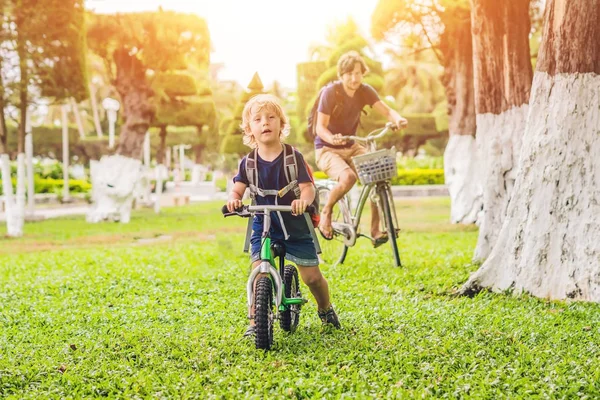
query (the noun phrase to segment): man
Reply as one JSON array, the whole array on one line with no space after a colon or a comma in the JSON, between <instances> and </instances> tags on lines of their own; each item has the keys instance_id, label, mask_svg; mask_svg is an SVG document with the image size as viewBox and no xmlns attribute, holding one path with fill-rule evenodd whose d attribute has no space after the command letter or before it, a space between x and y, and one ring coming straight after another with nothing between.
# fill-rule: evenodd
<instances>
[{"instance_id":1,"label":"man","mask_svg":"<svg viewBox=\"0 0 600 400\"><path fill-rule=\"evenodd\" d=\"M366 149L357 143L347 140L345 136L356 135L361 111L365 105L369 105L379 113L386 117L400 129L407 127L407 120L380 100L376 92L370 85L362 83L364 77L368 71L368 67L357 51L350 51L341 56L337 65L338 76L340 81L329 86L323 90L319 101L316 126L315 155L317 166L332 179L338 181L337 185L331 190L329 198L321 213L319 229L324 238L331 239L333 235L331 224L332 208L353 186L357 180L357 175L352 162L352 157L367 153ZM387 234L381 233L379 225L379 214L373 202L371 206L372 212L371 234L375 248L388 241Z\"/></svg>"}]
</instances>

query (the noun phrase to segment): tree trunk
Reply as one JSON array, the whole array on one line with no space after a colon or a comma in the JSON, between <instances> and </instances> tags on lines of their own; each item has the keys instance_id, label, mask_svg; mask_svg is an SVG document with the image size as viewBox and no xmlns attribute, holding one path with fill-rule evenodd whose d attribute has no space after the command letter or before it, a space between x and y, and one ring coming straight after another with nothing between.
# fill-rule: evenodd
<instances>
[{"instance_id":1,"label":"tree trunk","mask_svg":"<svg viewBox=\"0 0 600 400\"><path fill-rule=\"evenodd\" d=\"M8 153L7 140L8 135L7 134L7 128L5 114L5 106L4 97L5 95L4 84L1 73L0 75L0 155L3 154ZM2 70L2 61L0 58L0 70Z\"/></svg>"},{"instance_id":2,"label":"tree trunk","mask_svg":"<svg viewBox=\"0 0 600 400\"><path fill-rule=\"evenodd\" d=\"M157 164L164 164L165 162L166 139L167 133L167 126L165 125L161 125L160 128L159 136L160 140L156 158L157 158Z\"/></svg>"},{"instance_id":3,"label":"tree trunk","mask_svg":"<svg viewBox=\"0 0 600 400\"><path fill-rule=\"evenodd\" d=\"M102 138L103 134L100 120L97 101L96 96L96 89L94 85L90 83L89 87L90 95L90 99L93 116L96 132L98 137Z\"/></svg>"},{"instance_id":4,"label":"tree trunk","mask_svg":"<svg viewBox=\"0 0 600 400\"><path fill-rule=\"evenodd\" d=\"M449 141L444 154L445 182L448 187L451 199L451 222L470 224L476 222L482 207L482 183L479 174L477 151L475 140L476 126L473 78L473 56L471 26L469 10L457 9L452 9L450 13L441 15L445 28L440 41L440 48L443 55L444 73L443 80L448 101L449 127Z\"/></svg>"},{"instance_id":5,"label":"tree trunk","mask_svg":"<svg viewBox=\"0 0 600 400\"><path fill-rule=\"evenodd\" d=\"M529 52L529 0L518 0L507 2L499 2L495 0L472 0L472 16L475 104L477 119L477 143L482 161L481 168L483 187L483 212L474 259L478 261L485 261L496 241L505 216L508 202L512 193L521 142L525 127L532 76L532 70Z\"/></svg>"},{"instance_id":6,"label":"tree trunk","mask_svg":"<svg viewBox=\"0 0 600 400\"><path fill-rule=\"evenodd\" d=\"M79 132L80 138L85 138L85 131L78 104L77 103L74 98L70 98L69 100L71 107L72 111L74 115L77 127Z\"/></svg>"},{"instance_id":7,"label":"tree trunk","mask_svg":"<svg viewBox=\"0 0 600 400\"><path fill-rule=\"evenodd\" d=\"M117 76L114 84L121 97L122 103L123 117L126 122L122 125L119 137L119 144L117 150L117 154L138 160L142 157L144 137L149 128L151 122L154 117L155 111L150 101L153 93L146 79L146 68L135 56L129 55L127 51L121 49L114 52L114 59L117 66Z\"/></svg>"},{"instance_id":8,"label":"tree trunk","mask_svg":"<svg viewBox=\"0 0 600 400\"><path fill-rule=\"evenodd\" d=\"M119 49L114 52L114 59L117 69L117 74L114 84L121 97L124 122L119 137L119 144L115 155L102 157L98 166L96 175L93 182L96 187L97 202L87 215L88 222L97 222L108 219L117 220L125 223L129 222L133 200L144 188L140 186L143 175L143 171L141 159L143 155L143 145L145 137L155 112L150 100L153 94L146 80L146 68L134 55L130 55L127 50Z\"/></svg>"},{"instance_id":9,"label":"tree trunk","mask_svg":"<svg viewBox=\"0 0 600 400\"><path fill-rule=\"evenodd\" d=\"M600 301L600 179L600 24L600 2L596 0L549 0L546 7L543 38L534 79L520 164L513 194L498 240L488 259L461 289L463 294L472 294L484 288L500 291L511 289L544 298Z\"/></svg>"},{"instance_id":10,"label":"tree trunk","mask_svg":"<svg viewBox=\"0 0 600 400\"><path fill-rule=\"evenodd\" d=\"M202 162L202 154L205 148L206 144L206 140L203 140L202 135L202 133L203 125L199 125L196 127L198 138L198 144L194 146L193 147L195 155L195 164L201 164Z\"/></svg>"}]
</instances>

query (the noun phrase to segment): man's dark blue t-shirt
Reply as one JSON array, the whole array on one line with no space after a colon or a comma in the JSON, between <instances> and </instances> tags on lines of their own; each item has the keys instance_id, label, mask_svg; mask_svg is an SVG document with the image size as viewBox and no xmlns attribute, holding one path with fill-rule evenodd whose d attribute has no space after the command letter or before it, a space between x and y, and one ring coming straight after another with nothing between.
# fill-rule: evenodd
<instances>
[{"instance_id":1,"label":"man's dark blue t-shirt","mask_svg":"<svg viewBox=\"0 0 600 400\"><path fill-rule=\"evenodd\" d=\"M266 161L261 158L257 151L256 155L257 159L258 187L264 190L279 190L288 185L288 181L285 175L283 156L283 148L281 153L274 161ZM290 213L286 212L281 212L290 240L300 240L312 238L310 231L306 223L304 216L294 216ZM294 150L296 157L298 168L297 180L299 184L304 183L312 182L308 172L306 166L303 156L298 151ZM277 213L271 212L272 221L270 233L272 239L283 240L284 236ZM241 182L249 186L249 182L246 172L247 155L240 163L238 173L233 179L234 182ZM275 195L263 197L256 196L256 205L275 205ZM279 198L276 204L283 205L291 205L292 201L296 199L293 191L289 191L283 198ZM253 231L261 233L263 228L263 215L255 215L253 222Z\"/></svg>"},{"instance_id":2,"label":"man's dark blue t-shirt","mask_svg":"<svg viewBox=\"0 0 600 400\"><path fill-rule=\"evenodd\" d=\"M336 83L327 87L323 92L319 102L318 111L331 117L327 128L333 134L341 134L346 136L355 135L357 130L362 109L367 105L371 107L380 100L375 90L369 84L362 84L353 97L349 97L341 86L337 89L341 94L342 101L340 114L333 116L333 111L336 104L336 86L342 84ZM318 135L315 139L315 148L319 149L324 146L336 148L341 148L350 147L353 143L348 143L344 145L333 145L325 142Z\"/></svg>"}]
</instances>

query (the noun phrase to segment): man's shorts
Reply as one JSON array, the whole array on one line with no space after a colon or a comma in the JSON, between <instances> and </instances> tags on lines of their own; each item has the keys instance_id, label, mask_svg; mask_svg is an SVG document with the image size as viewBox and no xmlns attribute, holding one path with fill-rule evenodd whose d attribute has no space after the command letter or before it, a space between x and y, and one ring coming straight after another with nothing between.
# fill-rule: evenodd
<instances>
[{"instance_id":1,"label":"man's shorts","mask_svg":"<svg viewBox=\"0 0 600 400\"><path fill-rule=\"evenodd\" d=\"M315 151L316 162L319 169L327 174L330 179L334 180L338 180L340 176L345 169L350 168L356 173L355 167L351 157L366 154L368 150L363 146L355 142L351 147L345 148L333 148L325 146Z\"/></svg>"},{"instance_id":2,"label":"man's shorts","mask_svg":"<svg viewBox=\"0 0 600 400\"><path fill-rule=\"evenodd\" d=\"M318 266L319 262L314 242L312 238L308 239L298 240L282 240L286 248L286 260L290 261L299 266L305 267L308 266ZM254 262L260 259L261 237L261 233L253 232L250 243L251 243L251 261Z\"/></svg>"}]
</instances>

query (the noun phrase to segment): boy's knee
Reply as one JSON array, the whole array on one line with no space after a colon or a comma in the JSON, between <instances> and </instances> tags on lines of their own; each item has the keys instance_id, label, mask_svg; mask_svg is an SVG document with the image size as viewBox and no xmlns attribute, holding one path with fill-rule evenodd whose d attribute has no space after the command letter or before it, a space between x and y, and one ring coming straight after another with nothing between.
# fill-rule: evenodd
<instances>
[{"instance_id":1,"label":"boy's knee","mask_svg":"<svg viewBox=\"0 0 600 400\"><path fill-rule=\"evenodd\" d=\"M319 285L324 281L324 278L320 271L314 271L314 272L302 274L302 279L305 284L309 287L311 287Z\"/></svg>"}]
</instances>

